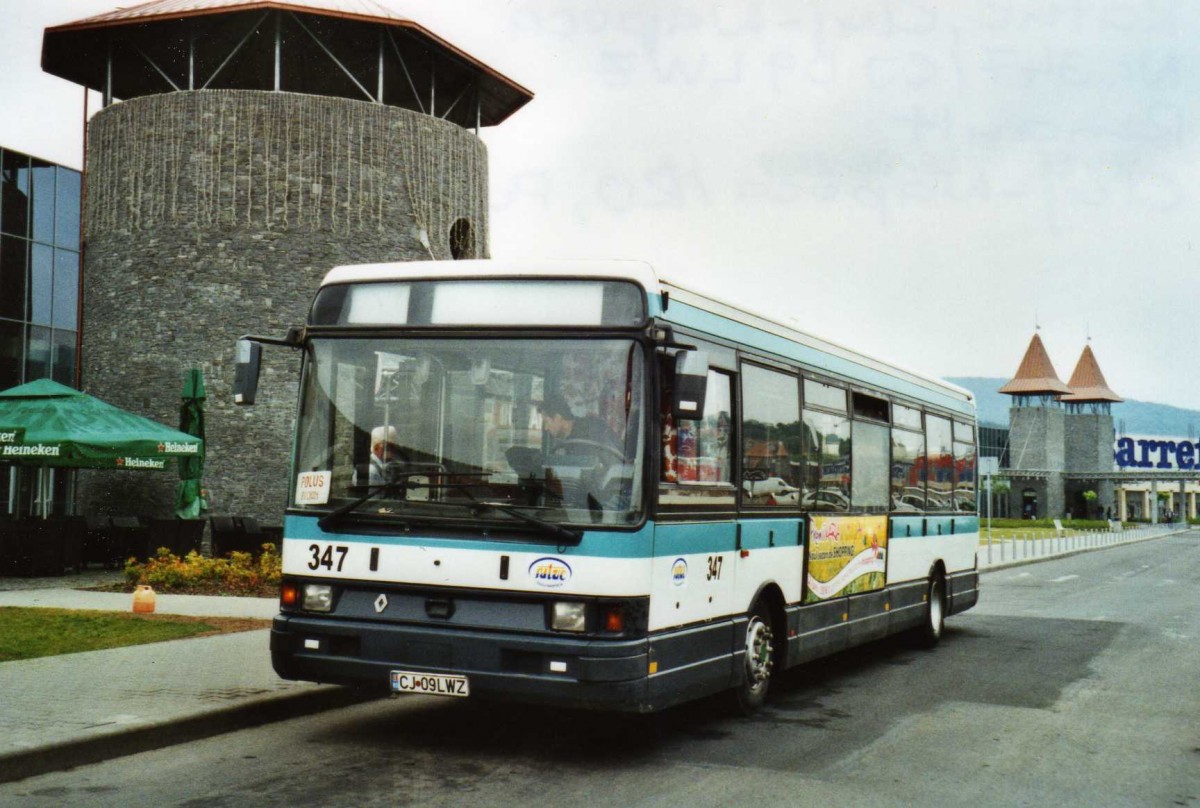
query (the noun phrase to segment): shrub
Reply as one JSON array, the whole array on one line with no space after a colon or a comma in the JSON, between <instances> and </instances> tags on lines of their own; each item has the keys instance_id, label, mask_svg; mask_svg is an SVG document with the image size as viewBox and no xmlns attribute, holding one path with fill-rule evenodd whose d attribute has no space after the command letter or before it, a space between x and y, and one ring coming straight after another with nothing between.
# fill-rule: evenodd
<instances>
[{"instance_id":1,"label":"shrub","mask_svg":"<svg viewBox=\"0 0 1200 808\"><path fill-rule=\"evenodd\" d=\"M207 558L192 550L184 559L172 554L165 548L159 548L155 557L142 564L131 558L126 562L125 571L126 582L132 587L138 585L149 585L158 592L180 594L213 594L255 596L273 596L277 594L281 573L281 559L274 543L262 544L263 552L256 560L250 553L232 552L228 558Z\"/></svg>"}]
</instances>

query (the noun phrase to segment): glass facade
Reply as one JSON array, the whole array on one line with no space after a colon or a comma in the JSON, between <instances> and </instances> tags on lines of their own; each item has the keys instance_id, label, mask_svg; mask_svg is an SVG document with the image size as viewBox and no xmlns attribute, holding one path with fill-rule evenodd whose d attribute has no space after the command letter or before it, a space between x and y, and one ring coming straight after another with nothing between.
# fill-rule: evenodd
<instances>
[{"instance_id":1,"label":"glass facade","mask_svg":"<svg viewBox=\"0 0 1200 808\"><path fill-rule=\"evenodd\" d=\"M0 147L0 390L43 377L74 386L75 377L79 287L81 172Z\"/></svg>"},{"instance_id":2,"label":"glass facade","mask_svg":"<svg viewBox=\"0 0 1200 808\"><path fill-rule=\"evenodd\" d=\"M978 451L981 458L998 458L998 466L1001 470L1010 468L1010 440L1008 427L980 424L978 430ZM994 517L1003 518L1010 516L1009 505L1010 501L1007 486L1020 481L997 481L994 485L990 512ZM986 495L981 495L980 512L988 513Z\"/></svg>"},{"instance_id":3,"label":"glass facade","mask_svg":"<svg viewBox=\"0 0 1200 808\"><path fill-rule=\"evenodd\" d=\"M79 297L81 172L0 147L0 390L46 377L74 387L75 375ZM56 469L39 476L36 469L0 464L0 519L46 512L58 516L69 510L71 474Z\"/></svg>"}]
</instances>

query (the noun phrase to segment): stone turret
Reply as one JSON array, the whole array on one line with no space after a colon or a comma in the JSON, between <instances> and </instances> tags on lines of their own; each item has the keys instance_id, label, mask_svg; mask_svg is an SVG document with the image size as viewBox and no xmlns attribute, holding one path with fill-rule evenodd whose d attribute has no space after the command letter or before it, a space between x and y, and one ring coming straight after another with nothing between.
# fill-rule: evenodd
<instances>
[{"instance_id":1,"label":"stone turret","mask_svg":"<svg viewBox=\"0 0 1200 808\"><path fill-rule=\"evenodd\" d=\"M372 0L157 0L46 29L41 63L46 71L103 93L105 106L89 123L85 177L82 385L107 401L166 423L177 422L184 371L202 368L208 390L206 478L216 512L246 515L277 523L285 504L298 366L297 357L283 351L265 357L258 407L249 413L232 407L232 350L237 337L247 333L279 334L302 321L322 276L338 264L423 259L483 258L488 256L488 168L479 127L499 124L533 98L528 90L404 16ZM167 515L173 510L173 475L80 477L80 510Z\"/></svg>"},{"instance_id":2,"label":"stone turret","mask_svg":"<svg viewBox=\"0 0 1200 808\"><path fill-rule=\"evenodd\" d=\"M1064 443L1065 420L1059 397L1070 392L1070 388L1059 379L1039 335L1035 333L1013 378L998 391L1013 397L1013 405L1010 410L1010 460L1012 469L1045 472L1045 476L1020 480L1011 489L1012 512L1028 516L1058 516L1063 512L1064 500L1061 474L1066 470Z\"/></svg>"},{"instance_id":3,"label":"stone turret","mask_svg":"<svg viewBox=\"0 0 1200 808\"><path fill-rule=\"evenodd\" d=\"M1113 450L1115 434L1110 405L1123 401L1108 385L1089 343L1083 350L1068 384L1072 392L1061 398L1067 408L1064 437L1067 469L1073 473L1110 472L1114 469ZM1068 507L1078 515L1098 516L1116 507L1113 482L1097 478L1093 480L1072 480L1067 487L1066 495ZM1093 502L1086 501L1082 493L1088 490L1095 491L1097 496Z\"/></svg>"}]
</instances>

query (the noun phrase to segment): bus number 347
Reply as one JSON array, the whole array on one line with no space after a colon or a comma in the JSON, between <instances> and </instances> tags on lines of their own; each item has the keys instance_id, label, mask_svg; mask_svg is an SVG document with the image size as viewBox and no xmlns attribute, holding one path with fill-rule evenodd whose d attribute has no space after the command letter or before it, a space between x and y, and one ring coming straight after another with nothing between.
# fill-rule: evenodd
<instances>
[{"instance_id":1,"label":"bus number 347","mask_svg":"<svg viewBox=\"0 0 1200 808\"><path fill-rule=\"evenodd\" d=\"M310 570L315 570L322 568L331 571L341 572L349 547L328 545L322 550L322 546L318 544L313 544L308 547L311 557L307 565ZM335 552L337 554L335 567Z\"/></svg>"},{"instance_id":2,"label":"bus number 347","mask_svg":"<svg viewBox=\"0 0 1200 808\"><path fill-rule=\"evenodd\" d=\"M722 564L723 560L723 556L708 556L707 563L708 568L706 580L720 580Z\"/></svg>"}]
</instances>

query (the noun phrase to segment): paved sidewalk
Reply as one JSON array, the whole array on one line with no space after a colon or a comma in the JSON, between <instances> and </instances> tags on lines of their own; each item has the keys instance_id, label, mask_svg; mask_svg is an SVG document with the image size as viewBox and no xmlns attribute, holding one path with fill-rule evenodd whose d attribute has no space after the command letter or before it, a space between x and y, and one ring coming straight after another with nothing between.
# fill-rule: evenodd
<instances>
[{"instance_id":1,"label":"paved sidewalk","mask_svg":"<svg viewBox=\"0 0 1200 808\"><path fill-rule=\"evenodd\" d=\"M271 667L268 645L269 633L266 629L106 650L0 663L0 783L151 749L359 701L364 697L342 688L279 680ZM0 591L0 606L25 606L130 611L133 596L126 593L92 592L60 588L71 579L56 579L57 588ZM270 619L277 611L275 599L158 595L156 613Z\"/></svg>"}]
</instances>

